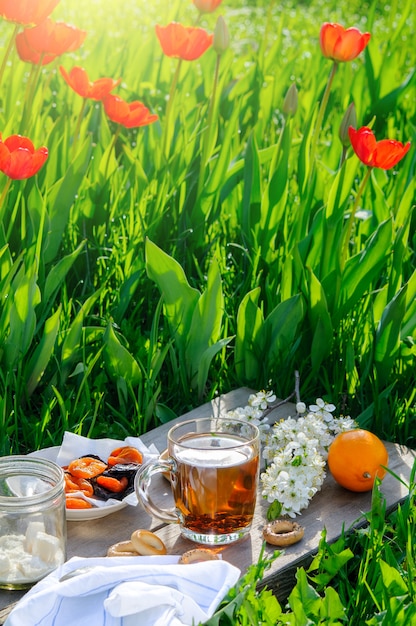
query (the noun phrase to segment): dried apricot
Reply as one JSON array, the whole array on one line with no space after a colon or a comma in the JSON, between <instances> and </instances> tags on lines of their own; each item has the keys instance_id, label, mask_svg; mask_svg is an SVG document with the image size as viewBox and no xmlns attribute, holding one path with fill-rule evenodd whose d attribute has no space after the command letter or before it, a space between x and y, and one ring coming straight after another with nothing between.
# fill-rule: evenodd
<instances>
[{"instance_id":1,"label":"dried apricot","mask_svg":"<svg viewBox=\"0 0 416 626\"><path fill-rule=\"evenodd\" d=\"M85 456L87 457L81 457L72 461L68 466L68 470L73 476L81 478L93 478L101 474L107 468L107 464L97 458L93 457Z\"/></svg>"},{"instance_id":2,"label":"dried apricot","mask_svg":"<svg viewBox=\"0 0 416 626\"><path fill-rule=\"evenodd\" d=\"M67 496L66 499L66 508L69 509L88 509L93 508L92 504L89 502L79 497Z\"/></svg>"},{"instance_id":3,"label":"dried apricot","mask_svg":"<svg viewBox=\"0 0 416 626\"><path fill-rule=\"evenodd\" d=\"M108 458L108 465L112 466L118 464L126 464L133 463L142 464L143 457L139 450L131 446L124 446L113 450Z\"/></svg>"},{"instance_id":4,"label":"dried apricot","mask_svg":"<svg viewBox=\"0 0 416 626\"><path fill-rule=\"evenodd\" d=\"M125 490L129 482L127 477L123 477L119 479L108 476L101 475L96 478L97 484L106 489L110 491L115 493L119 493Z\"/></svg>"},{"instance_id":5,"label":"dried apricot","mask_svg":"<svg viewBox=\"0 0 416 626\"><path fill-rule=\"evenodd\" d=\"M87 496L93 496L93 487L91 483L87 479L78 477L72 475L65 471L64 477L65 481L65 493L69 494L68 493L81 491Z\"/></svg>"}]
</instances>

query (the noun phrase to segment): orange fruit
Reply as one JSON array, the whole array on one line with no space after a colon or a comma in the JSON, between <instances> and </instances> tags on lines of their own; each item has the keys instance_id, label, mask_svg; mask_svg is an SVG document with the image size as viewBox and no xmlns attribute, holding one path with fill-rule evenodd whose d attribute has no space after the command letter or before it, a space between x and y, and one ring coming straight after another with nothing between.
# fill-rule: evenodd
<instances>
[{"instance_id":1,"label":"orange fruit","mask_svg":"<svg viewBox=\"0 0 416 626\"><path fill-rule=\"evenodd\" d=\"M348 489L355 492L364 492L372 489L376 476L382 480L386 473L386 468L388 464L388 453L384 444L377 436L370 432L362 429L354 429L337 435L330 446L328 452L328 467L336 482Z\"/></svg>"}]
</instances>

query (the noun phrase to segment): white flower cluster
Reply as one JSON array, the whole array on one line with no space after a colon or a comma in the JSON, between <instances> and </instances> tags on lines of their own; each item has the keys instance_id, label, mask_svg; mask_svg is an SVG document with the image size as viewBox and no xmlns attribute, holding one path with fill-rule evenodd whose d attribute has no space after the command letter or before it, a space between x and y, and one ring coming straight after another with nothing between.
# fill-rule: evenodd
<instances>
[{"instance_id":1,"label":"white flower cluster","mask_svg":"<svg viewBox=\"0 0 416 626\"><path fill-rule=\"evenodd\" d=\"M271 427L267 422L266 412L270 412L272 403L276 400L276 396L270 391L250 395L247 407L236 409L227 413L229 417L244 419L255 424L260 428L263 445L263 456L268 466L261 476L263 497L273 506L274 516L283 515L294 517L307 507L311 499L320 489L325 477L325 470L328 448L337 433L356 427L356 423L349 417L336 418L332 414L336 407L332 404L327 404L320 398L308 409L302 401L296 404L297 417L284 419Z\"/></svg>"},{"instance_id":2,"label":"white flower cluster","mask_svg":"<svg viewBox=\"0 0 416 626\"><path fill-rule=\"evenodd\" d=\"M270 425L265 418L265 412L274 401L275 403L276 397L272 391L261 391L255 394L251 394L248 399L248 405L244 407L239 407L226 413L227 417L235 419L245 420L255 425L259 428L262 442L265 442L270 429Z\"/></svg>"}]
</instances>

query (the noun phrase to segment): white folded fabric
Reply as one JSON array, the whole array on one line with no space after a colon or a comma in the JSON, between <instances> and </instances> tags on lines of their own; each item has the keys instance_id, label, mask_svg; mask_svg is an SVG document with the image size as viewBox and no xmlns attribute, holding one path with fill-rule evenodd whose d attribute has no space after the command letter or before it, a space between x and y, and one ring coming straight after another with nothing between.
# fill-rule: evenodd
<instances>
[{"instance_id":1,"label":"white folded fabric","mask_svg":"<svg viewBox=\"0 0 416 626\"><path fill-rule=\"evenodd\" d=\"M4 626L192 626L208 620L230 588L237 582L240 572L236 567L222 560L210 561L186 565L178 564L178 556L94 558L89 559L74 557L37 584L24 596L7 618Z\"/></svg>"}]
</instances>

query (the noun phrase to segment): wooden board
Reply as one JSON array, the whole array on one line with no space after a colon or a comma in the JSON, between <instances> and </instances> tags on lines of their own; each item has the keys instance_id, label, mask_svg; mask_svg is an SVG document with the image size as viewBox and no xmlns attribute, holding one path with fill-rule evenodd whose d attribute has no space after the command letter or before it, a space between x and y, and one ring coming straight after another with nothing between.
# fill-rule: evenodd
<instances>
[{"instance_id":1,"label":"wooden board","mask_svg":"<svg viewBox=\"0 0 416 626\"><path fill-rule=\"evenodd\" d=\"M278 558L267 573L264 583L274 590L279 599L284 599L293 584L293 576L298 566L308 562L317 551L322 531L326 527L328 541L334 541L345 530L363 522L363 514L371 509L371 493L355 494L340 488L328 474L321 491L313 498L308 508L296 519L305 529L305 535L302 541L286 549ZM176 524L167 525L152 518L139 506L135 507L130 506L107 517L86 522L68 522L67 557L78 556L105 556L107 549L111 544L129 538L133 530L140 528L153 530L162 538L170 554L181 554L195 545L188 540L183 539ZM223 558L240 568L242 574L252 562L257 562L262 545L262 529L266 521L267 504L259 495L254 522L250 535L246 539L225 548L220 548ZM406 483L416 457L416 452L395 444L386 443L389 454L389 468ZM393 508L408 495L405 485L388 473L382 484L382 491L389 509ZM241 388L219 398L223 411L246 405L250 389ZM154 443L161 452L166 448L167 433L172 424L171 422L143 435L142 439L146 445ZM163 478L156 477L152 485L152 491L159 502L168 507L172 504L169 482ZM0 625L9 611L9 605L23 596L22 592L0 591L0 621ZM277 421L290 415L295 416L294 404L287 403L271 412L272 421ZM218 400L214 408L208 403L182 416L175 421L204 416L217 409ZM267 554L273 554L275 548L271 546L266 549Z\"/></svg>"}]
</instances>

